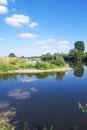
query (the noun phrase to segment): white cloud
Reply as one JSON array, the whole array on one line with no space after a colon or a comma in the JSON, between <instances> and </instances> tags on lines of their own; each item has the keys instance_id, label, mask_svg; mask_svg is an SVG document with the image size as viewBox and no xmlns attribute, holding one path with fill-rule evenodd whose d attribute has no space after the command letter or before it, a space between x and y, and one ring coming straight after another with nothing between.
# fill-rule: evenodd
<instances>
[{"instance_id":1,"label":"white cloud","mask_svg":"<svg viewBox=\"0 0 87 130\"><path fill-rule=\"evenodd\" d=\"M61 44L66 44L71 43L69 41L65 40L61 40L56 43Z\"/></svg>"},{"instance_id":2,"label":"white cloud","mask_svg":"<svg viewBox=\"0 0 87 130\"><path fill-rule=\"evenodd\" d=\"M50 38L46 41L49 42L55 42L57 40Z\"/></svg>"},{"instance_id":3,"label":"white cloud","mask_svg":"<svg viewBox=\"0 0 87 130\"><path fill-rule=\"evenodd\" d=\"M39 37L39 35L28 33L22 33L18 36L21 38L35 38Z\"/></svg>"},{"instance_id":4,"label":"white cloud","mask_svg":"<svg viewBox=\"0 0 87 130\"><path fill-rule=\"evenodd\" d=\"M32 22L29 26L29 27L34 28L36 26L38 26L38 23L34 22Z\"/></svg>"},{"instance_id":5,"label":"white cloud","mask_svg":"<svg viewBox=\"0 0 87 130\"><path fill-rule=\"evenodd\" d=\"M41 49L51 49L53 47L49 46L45 46L41 47Z\"/></svg>"},{"instance_id":6,"label":"white cloud","mask_svg":"<svg viewBox=\"0 0 87 130\"><path fill-rule=\"evenodd\" d=\"M66 53L69 52L69 51L72 47L70 43L70 41L65 40L61 40L57 42L58 46L58 52L61 52L59 53L64 52Z\"/></svg>"},{"instance_id":7,"label":"white cloud","mask_svg":"<svg viewBox=\"0 0 87 130\"><path fill-rule=\"evenodd\" d=\"M22 26L24 24L28 24L30 20L30 17L24 15L14 14L13 16L9 17L8 16L5 20L6 24L7 24L18 27Z\"/></svg>"},{"instance_id":8,"label":"white cloud","mask_svg":"<svg viewBox=\"0 0 87 130\"><path fill-rule=\"evenodd\" d=\"M30 17L25 15L15 14L10 17L5 18L5 23L13 26L20 27L23 25L27 25L32 28L35 28L33 27L38 26L38 23L36 22L31 22L30 24ZM13 11L16 11L15 7L14 9L13 7Z\"/></svg>"},{"instance_id":9,"label":"white cloud","mask_svg":"<svg viewBox=\"0 0 87 130\"><path fill-rule=\"evenodd\" d=\"M7 0L0 0L0 4L5 5L7 5L7 3L8 5Z\"/></svg>"},{"instance_id":10,"label":"white cloud","mask_svg":"<svg viewBox=\"0 0 87 130\"><path fill-rule=\"evenodd\" d=\"M56 42L56 40L51 38L50 38L46 40L41 40L36 42L36 44L44 44Z\"/></svg>"},{"instance_id":11,"label":"white cloud","mask_svg":"<svg viewBox=\"0 0 87 130\"><path fill-rule=\"evenodd\" d=\"M7 7L0 5L0 14L4 14L8 12L8 11Z\"/></svg>"},{"instance_id":12,"label":"white cloud","mask_svg":"<svg viewBox=\"0 0 87 130\"><path fill-rule=\"evenodd\" d=\"M39 40L41 41L36 41L36 44L45 44L47 42L43 40Z\"/></svg>"}]
</instances>

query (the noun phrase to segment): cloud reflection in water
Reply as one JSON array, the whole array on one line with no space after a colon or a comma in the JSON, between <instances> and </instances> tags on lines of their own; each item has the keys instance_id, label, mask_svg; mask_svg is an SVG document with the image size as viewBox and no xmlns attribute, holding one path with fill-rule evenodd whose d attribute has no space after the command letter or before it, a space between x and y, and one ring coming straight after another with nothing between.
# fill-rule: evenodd
<instances>
[{"instance_id":1,"label":"cloud reflection in water","mask_svg":"<svg viewBox=\"0 0 87 130\"><path fill-rule=\"evenodd\" d=\"M38 80L37 79L37 78L33 76L31 77L25 77L21 78L22 82L30 82Z\"/></svg>"},{"instance_id":2,"label":"cloud reflection in water","mask_svg":"<svg viewBox=\"0 0 87 130\"><path fill-rule=\"evenodd\" d=\"M0 101L0 109L8 108L10 105L10 103L6 101Z\"/></svg>"},{"instance_id":3,"label":"cloud reflection in water","mask_svg":"<svg viewBox=\"0 0 87 130\"><path fill-rule=\"evenodd\" d=\"M18 100L23 99L29 98L30 96L30 92L26 91L24 91L21 89L14 89L16 90L12 90L8 92L8 96L10 97L14 97L13 98Z\"/></svg>"}]
</instances>

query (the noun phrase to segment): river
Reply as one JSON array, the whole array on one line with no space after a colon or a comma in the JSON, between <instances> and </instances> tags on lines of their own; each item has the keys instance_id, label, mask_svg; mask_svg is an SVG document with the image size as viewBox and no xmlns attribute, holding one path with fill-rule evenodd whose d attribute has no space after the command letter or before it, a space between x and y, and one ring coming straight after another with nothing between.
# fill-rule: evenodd
<instances>
[{"instance_id":1,"label":"river","mask_svg":"<svg viewBox=\"0 0 87 130\"><path fill-rule=\"evenodd\" d=\"M18 122L14 125L16 125L16 130L24 130L28 128L29 128L29 130L58 130L87 130L87 68L85 67L84 66L84 71L80 73L80 72L76 73L76 71L71 71L54 73L50 73L30 74L16 74L4 75L0 75L0 112L6 111L15 108L16 112L16 114L13 120Z\"/></svg>"}]
</instances>

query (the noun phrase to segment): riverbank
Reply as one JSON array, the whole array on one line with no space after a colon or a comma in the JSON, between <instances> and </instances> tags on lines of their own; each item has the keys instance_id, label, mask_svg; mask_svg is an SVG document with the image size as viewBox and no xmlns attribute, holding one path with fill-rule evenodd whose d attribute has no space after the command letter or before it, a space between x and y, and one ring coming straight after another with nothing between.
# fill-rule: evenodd
<instances>
[{"instance_id":1,"label":"riverbank","mask_svg":"<svg viewBox=\"0 0 87 130\"><path fill-rule=\"evenodd\" d=\"M44 73L49 72L60 72L72 70L72 68L68 67L63 67L65 68L61 68L51 69L44 70L34 69L30 69L18 70L8 71L4 72L0 72L0 74L13 74L13 73L17 74L18 72L18 74L27 73L42 73L46 72Z\"/></svg>"}]
</instances>

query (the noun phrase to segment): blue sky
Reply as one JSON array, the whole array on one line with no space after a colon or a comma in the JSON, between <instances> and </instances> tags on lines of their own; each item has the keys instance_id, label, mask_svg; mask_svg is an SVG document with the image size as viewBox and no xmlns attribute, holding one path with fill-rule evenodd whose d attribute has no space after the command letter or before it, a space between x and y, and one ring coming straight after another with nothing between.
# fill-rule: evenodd
<instances>
[{"instance_id":1,"label":"blue sky","mask_svg":"<svg viewBox=\"0 0 87 130\"><path fill-rule=\"evenodd\" d=\"M62 53L60 52L68 53L70 49L74 47L74 42L80 40L84 41L85 45L85 51L87 51L87 4L87 0L0 0L0 57L3 56L8 56L10 52L14 53L18 56L36 56L44 54L48 52L52 53L52 54L57 52Z\"/></svg>"}]
</instances>

